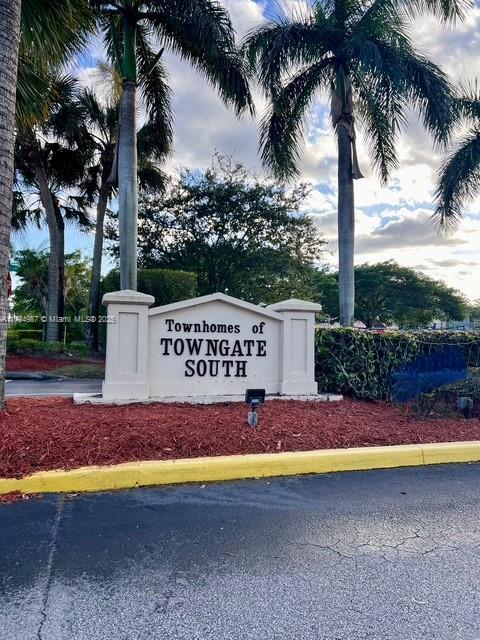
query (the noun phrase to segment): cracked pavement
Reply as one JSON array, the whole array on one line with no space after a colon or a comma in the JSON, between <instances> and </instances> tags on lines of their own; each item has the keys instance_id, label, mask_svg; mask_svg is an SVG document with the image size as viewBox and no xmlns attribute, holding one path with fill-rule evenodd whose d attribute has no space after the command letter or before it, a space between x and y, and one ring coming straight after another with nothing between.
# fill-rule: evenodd
<instances>
[{"instance_id":1,"label":"cracked pavement","mask_svg":"<svg viewBox=\"0 0 480 640\"><path fill-rule=\"evenodd\" d=\"M478 640L480 636L480 464L442 466L158 488L74 496L47 496L39 500L0 506L0 640L152 640L251 640Z\"/></svg>"}]
</instances>

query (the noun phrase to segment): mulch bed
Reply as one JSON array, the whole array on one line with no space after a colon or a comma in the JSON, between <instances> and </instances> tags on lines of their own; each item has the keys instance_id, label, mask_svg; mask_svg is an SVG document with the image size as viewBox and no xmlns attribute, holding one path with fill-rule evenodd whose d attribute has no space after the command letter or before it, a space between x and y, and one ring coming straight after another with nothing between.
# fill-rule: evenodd
<instances>
[{"instance_id":1,"label":"mulch bed","mask_svg":"<svg viewBox=\"0 0 480 640\"><path fill-rule=\"evenodd\" d=\"M480 420L458 418L422 420L400 413L395 407L379 402L369 403L350 400L330 403L311 403L299 401L270 401L260 409L260 429L256 433L246 423L247 407L242 403L206 406L202 405L162 404L111 406L73 405L71 399L57 398L21 399L8 399L6 412L0 413L0 477L20 477L40 470L76 468L87 465L102 465L141 460L188 458L192 457L353 447L362 446L472 440L480 440Z\"/></svg>"},{"instance_id":2,"label":"mulch bed","mask_svg":"<svg viewBox=\"0 0 480 640\"><path fill-rule=\"evenodd\" d=\"M39 499L43 497L42 494L23 494L19 492L12 492L8 494L0 495L0 506L3 504L9 504L15 502L20 502L22 501Z\"/></svg>"},{"instance_id":3,"label":"mulch bed","mask_svg":"<svg viewBox=\"0 0 480 640\"><path fill-rule=\"evenodd\" d=\"M33 372L47 372L66 365L87 364L96 364L100 366L104 364L102 360L91 360L81 359L65 356L52 357L44 356L26 355L8 354L6 360L6 370L9 372L22 372L26 371Z\"/></svg>"}]
</instances>

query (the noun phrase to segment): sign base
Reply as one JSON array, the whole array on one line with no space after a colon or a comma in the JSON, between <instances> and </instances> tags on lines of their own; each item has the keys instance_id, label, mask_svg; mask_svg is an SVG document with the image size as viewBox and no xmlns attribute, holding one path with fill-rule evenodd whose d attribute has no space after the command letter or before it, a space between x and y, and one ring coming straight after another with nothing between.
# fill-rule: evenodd
<instances>
[{"instance_id":1,"label":"sign base","mask_svg":"<svg viewBox=\"0 0 480 640\"><path fill-rule=\"evenodd\" d=\"M136 400L120 399L114 400L106 399L100 394L75 393L73 397L74 404L89 404L112 405L137 404L165 403L168 404L176 403L191 404L216 404L236 402L245 402L245 395L238 395L184 396L172 396L157 398L150 398L143 400ZM275 400L293 400L309 402L323 402L342 401L344 396L333 394L314 394L310 395L266 395L266 401Z\"/></svg>"}]
</instances>

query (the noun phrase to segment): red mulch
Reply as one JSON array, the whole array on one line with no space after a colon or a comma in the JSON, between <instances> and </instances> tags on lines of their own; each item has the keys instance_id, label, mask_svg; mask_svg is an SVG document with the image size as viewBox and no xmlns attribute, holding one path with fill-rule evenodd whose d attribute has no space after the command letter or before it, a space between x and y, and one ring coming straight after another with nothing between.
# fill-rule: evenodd
<instances>
[{"instance_id":1,"label":"red mulch","mask_svg":"<svg viewBox=\"0 0 480 640\"><path fill-rule=\"evenodd\" d=\"M24 501L34 499L39 499L43 497L42 494L23 494L17 491L6 494L0 495L0 505L5 504L11 504L9 503Z\"/></svg>"},{"instance_id":2,"label":"red mulch","mask_svg":"<svg viewBox=\"0 0 480 640\"><path fill-rule=\"evenodd\" d=\"M99 360L90 360L71 358L67 356L56 357L25 355L8 354L6 360L6 370L10 372L21 372L25 371L34 372L44 372L54 370L61 366L81 364L96 364L103 367L103 361Z\"/></svg>"},{"instance_id":3,"label":"red mulch","mask_svg":"<svg viewBox=\"0 0 480 640\"><path fill-rule=\"evenodd\" d=\"M480 440L480 419L448 419L421 420L401 414L396 408L380 402L370 403L348 400L330 403L310 403L299 401L269 401L261 410L259 431L255 432L246 424L247 407L242 403L219 405L168 405L162 404L111 406L74 405L70 399L56 398L26 399L8 399L6 412L0 413L0 477L18 477L42 470L62 468L67 469L88 465L102 465L139 460L186 458L191 457L377 445L472 440Z\"/></svg>"}]
</instances>

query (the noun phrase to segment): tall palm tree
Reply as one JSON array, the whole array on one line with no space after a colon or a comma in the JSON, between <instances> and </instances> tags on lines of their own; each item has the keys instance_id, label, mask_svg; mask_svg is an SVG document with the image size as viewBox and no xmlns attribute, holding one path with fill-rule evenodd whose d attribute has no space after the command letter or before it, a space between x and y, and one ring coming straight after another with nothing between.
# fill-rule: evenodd
<instances>
[{"instance_id":1,"label":"tall palm tree","mask_svg":"<svg viewBox=\"0 0 480 640\"><path fill-rule=\"evenodd\" d=\"M79 184L79 190L85 201L92 204L96 201L96 210L95 233L88 313L89 317L98 317L100 310L100 287L104 234L104 220L110 200L116 191L112 184L111 178L118 132L119 96L115 89L116 79L112 69L102 68L102 78L113 79L110 96L106 104L100 102L94 92L88 89L81 91L73 102L66 101L50 120L55 135L64 140L74 149L90 149L91 159L83 180ZM138 169L138 181L141 188L152 190L163 190L165 177L159 165L168 151L164 138L156 135L155 126L150 122L146 122L137 133ZM92 322L86 326L86 342L94 351L98 350L98 323Z\"/></svg>"},{"instance_id":2,"label":"tall palm tree","mask_svg":"<svg viewBox=\"0 0 480 640\"><path fill-rule=\"evenodd\" d=\"M0 249L0 410L4 409L5 365L6 340L8 313L8 283L10 244L10 227L12 204L12 194L14 167L14 126L18 56L20 36L20 0L0 0L0 23L2 27L0 35L0 76L2 80L2 90L0 100Z\"/></svg>"},{"instance_id":3,"label":"tall palm tree","mask_svg":"<svg viewBox=\"0 0 480 640\"><path fill-rule=\"evenodd\" d=\"M65 59L65 55L77 49L92 27L92 15L86 0L0 0L0 23L2 27L0 38L0 76L2 80L2 92L0 102L0 158L2 158L0 174L0 283L7 283L10 242L9 244L12 203L14 140L14 123L31 122L45 110L45 93L44 72L49 64L57 64ZM6 285L0 284L0 397L0 410L4 405L4 389L5 353L8 304Z\"/></svg>"},{"instance_id":4,"label":"tall palm tree","mask_svg":"<svg viewBox=\"0 0 480 640\"><path fill-rule=\"evenodd\" d=\"M378 171L382 182L386 183L392 170L399 166L395 147L399 132L406 123L407 108L412 107L420 116L437 143L448 138L452 124L452 88L445 74L427 58L415 50L408 29L408 17L420 11L431 11L442 20L450 20L462 13L462 0L316 0L307 6L303 15L285 16L261 26L248 34L243 46L248 60L255 69L271 105L261 124L261 148L263 161L281 180L297 175L305 118L315 97L322 91L330 93L331 116L336 135L338 151L338 212L340 321L343 326L352 326L354 310L354 180L363 177L357 162L355 143L355 123L358 118L363 128L372 162Z\"/></svg>"},{"instance_id":5,"label":"tall palm tree","mask_svg":"<svg viewBox=\"0 0 480 640\"><path fill-rule=\"evenodd\" d=\"M461 119L460 125L470 125L470 129L460 137L450 153L443 162L437 175L437 186L435 195L436 207L434 216L440 227L446 230L455 228L462 215L462 210L466 203L480 193L480 91L477 85L473 87L466 87L458 102L459 112Z\"/></svg>"},{"instance_id":6,"label":"tall palm tree","mask_svg":"<svg viewBox=\"0 0 480 640\"><path fill-rule=\"evenodd\" d=\"M41 162L41 146L37 138L38 130L49 116L54 105L58 105L68 92L71 83L59 80L60 71L70 60L72 55L84 47L95 24L96 17L90 7L88 0L22 0L21 21L21 32L18 73L16 112L16 127L23 144L29 146L32 157L38 170L36 178L41 187L42 199L45 209L50 238L50 247L49 290L46 335L48 341L57 340L58 324L54 320L55 316L62 315L60 301L64 299L59 292L59 279L62 269L57 252L61 236L58 229L59 220L55 210L55 205L48 188L48 180Z\"/></svg>"},{"instance_id":7,"label":"tall palm tree","mask_svg":"<svg viewBox=\"0 0 480 640\"><path fill-rule=\"evenodd\" d=\"M49 310L55 309L55 316L64 317L65 299L65 222L74 223L82 229L88 229L91 225L86 209L88 202L86 198L76 192L77 186L84 178L89 157L88 150L84 148L69 148L57 140L41 140L40 136L32 133L28 136L25 132L17 137L15 152L15 163L17 179L22 195L25 190L30 198L38 197L42 205L39 209L34 202L26 201L26 207L17 206L15 212L16 219L28 219L28 212L35 223L43 212L49 231L50 248L49 257L49 289L48 302ZM50 317L47 321L45 337L49 341L62 339L63 325Z\"/></svg>"},{"instance_id":8,"label":"tall palm tree","mask_svg":"<svg viewBox=\"0 0 480 640\"><path fill-rule=\"evenodd\" d=\"M214 0L119 0L113 1L91 0L92 5L100 12L105 40L111 61L116 65L123 78L119 137L117 159L119 194L119 228L121 289L137 289L137 217L138 213L136 125L136 93L138 84L152 124L157 130L157 135L163 135L166 143L170 143L172 134L171 125L170 90L166 81L167 76L161 60L165 48L172 50L199 70L216 87L225 103L234 107L237 113L253 107L243 63L236 49L233 29L227 12ZM154 43L160 47L156 51Z\"/></svg>"},{"instance_id":9,"label":"tall palm tree","mask_svg":"<svg viewBox=\"0 0 480 640\"><path fill-rule=\"evenodd\" d=\"M35 191L41 200L49 234L50 251L49 258L49 285L48 308L45 337L47 341L57 341L63 332L62 326L55 318L64 316L64 243L65 225L64 218L78 221L81 226L88 226L88 221L84 211L85 203L70 198L68 204L62 203L62 192L66 189L70 189L83 179L86 165L90 158L91 150L83 144L72 150L57 140L50 141L53 130L52 121L58 111L74 100L77 92L77 83L70 77L56 77L53 69L49 73L49 84L52 94L46 107L49 114L49 118L34 125L22 121L19 127L16 142L16 168L24 187Z\"/></svg>"}]
</instances>

